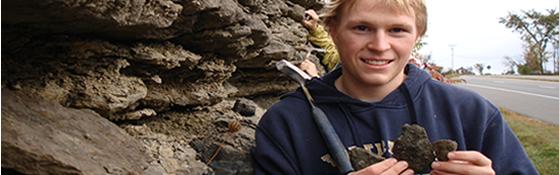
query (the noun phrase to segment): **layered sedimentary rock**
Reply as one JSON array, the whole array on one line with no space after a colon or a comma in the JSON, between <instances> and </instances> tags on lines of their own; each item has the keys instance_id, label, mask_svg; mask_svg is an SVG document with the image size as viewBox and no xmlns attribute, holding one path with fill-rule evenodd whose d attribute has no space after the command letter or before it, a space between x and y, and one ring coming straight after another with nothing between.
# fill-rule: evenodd
<instances>
[{"instance_id":1,"label":"layered sedimentary rock","mask_svg":"<svg viewBox=\"0 0 559 175\"><path fill-rule=\"evenodd\" d=\"M249 172L251 166L246 153L253 144L254 125L264 110L260 106L256 106L254 117L245 117L232 110L234 102L237 98L256 99L275 97L296 87L296 84L275 70L273 64L275 60L285 59L297 62L302 60L305 53L307 31L300 24L305 8L321 8L319 0L133 0L112 1L90 0L9 0L2 2L2 87L72 109L87 109L116 124L145 148L148 166L143 168L131 168L129 172L143 172L147 174L201 174L214 173L231 174ZM2 165L6 170L24 173L40 170L40 166L3 166L19 161L4 159L4 154L18 154L2 149ZM225 122L240 121L241 129L236 133L227 132ZM224 145L211 164L206 162L216 145ZM2 103L11 103L10 99L4 98ZM24 133L19 138L33 137ZM9 137L2 137L2 142L8 141ZM244 167L237 171L233 167ZM68 116L77 115L69 112Z\"/></svg>"}]
</instances>

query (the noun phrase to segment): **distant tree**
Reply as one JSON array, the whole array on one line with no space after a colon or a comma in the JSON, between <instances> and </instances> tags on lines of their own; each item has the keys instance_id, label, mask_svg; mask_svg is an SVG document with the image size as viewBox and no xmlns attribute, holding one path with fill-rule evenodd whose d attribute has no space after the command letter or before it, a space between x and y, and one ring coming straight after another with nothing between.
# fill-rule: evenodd
<instances>
[{"instance_id":1,"label":"distant tree","mask_svg":"<svg viewBox=\"0 0 559 175\"><path fill-rule=\"evenodd\" d=\"M480 75L483 75L484 65L480 63L476 63L475 65L474 63L474 68L478 71Z\"/></svg>"},{"instance_id":2,"label":"distant tree","mask_svg":"<svg viewBox=\"0 0 559 175\"><path fill-rule=\"evenodd\" d=\"M531 70L528 68L526 64L521 64L523 65L518 65L518 70L519 74L525 75L527 74L531 74Z\"/></svg>"},{"instance_id":3,"label":"distant tree","mask_svg":"<svg viewBox=\"0 0 559 175\"><path fill-rule=\"evenodd\" d=\"M517 68L520 63L512 58L513 57L507 56L504 57L505 61L502 63L508 68L505 73L506 74L515 74L515 68Z\"/></svg>"},{"instance_id":4,"label":"distant tree","mask_svg":"<svg viewBox=\"0 0 559 175\"><path fill-rule=\"evenodd\" d=\"M524 69L526 70L522 71L526 74L542 74L543 72L543 65L542 67L540 63L541 63L539 59L537 58L539 54L538 51L539 50L535 45L531 45L527 47L526 48L524 52L524 57L523 55L525 62Z\"/></svg>"},{"instance_id":5,"label":"distant tree","mask_svg":"<svg viewBox=\"0 0 559 175\"><path fill-rule=\"evenodd\" d=\"M501 18L499 22L503 24L508 28L510 28L522 34L522 38L526 43L529 51L524 54L531 54L524 57L526 60L527 65L522 69L535 69L527 71L541 74L544 72L543 67L544 63L548 61L549 56L546 51L548 44L556 43L559 39L559 13L554 9L548 9L546 15L534 10L523 11L519 14L510 13L506 16ZM536 68L532 66L537 66L537 70Z\"/></svg>"}]
</instances>

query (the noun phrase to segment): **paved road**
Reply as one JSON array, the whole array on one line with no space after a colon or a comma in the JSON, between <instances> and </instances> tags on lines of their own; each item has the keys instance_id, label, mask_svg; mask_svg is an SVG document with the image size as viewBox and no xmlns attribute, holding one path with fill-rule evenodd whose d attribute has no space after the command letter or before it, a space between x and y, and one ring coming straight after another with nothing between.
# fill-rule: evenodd
<instances>
[{"instance_id":1,"label":"paved road","mask_svg":"<svg viewBox=\"0 0 559 175\"><path fill-rule=\"evenodd\" d=\"M498 106L541 120L559 125L559 82L514 79L474 76L463 76L467 83L462 83L457 85L477 92L491 101Z\"/></svg>"}]
</instances>

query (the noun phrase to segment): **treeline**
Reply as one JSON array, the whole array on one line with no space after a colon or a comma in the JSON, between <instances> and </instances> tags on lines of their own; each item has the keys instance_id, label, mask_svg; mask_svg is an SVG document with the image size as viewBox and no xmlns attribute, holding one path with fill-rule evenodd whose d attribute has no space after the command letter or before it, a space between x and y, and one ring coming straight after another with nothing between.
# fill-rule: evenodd
<instances>
[{"instance_id":1,"label":"treeline","mask_svg":"<svg viewBox=\"0 0 559 175\"><path fill-rule=\"evenodd\" d=\"M509 56L505 57L505 65L510 69L505 73L510 74L518 73L521 74L559 74L559 21L559 14L556 9L549 9L544 12L539 12L535 10L523 11L516 13L509 12L507 16L500 18L499 22L516 32L520 33L524 42L524 48L525 50L520 61ZM544 64L550 61L553 63L551 70L545 70Z\"/></svg>"}]
</instances>

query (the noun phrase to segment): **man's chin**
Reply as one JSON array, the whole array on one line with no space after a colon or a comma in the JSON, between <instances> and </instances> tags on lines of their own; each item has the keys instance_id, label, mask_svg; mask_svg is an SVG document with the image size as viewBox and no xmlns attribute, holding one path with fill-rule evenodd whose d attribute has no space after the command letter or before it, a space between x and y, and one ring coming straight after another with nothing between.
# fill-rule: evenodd
<instances>
[{"instance_id":1,"label":"man's chin","mask_svg":"<svg viewBox=\"0 0 559 175\"><path fill-rule=\"evenodd\" d=\"M363 78L362 77L362 82L367 85L372 86L381 86L387 84L389 80L386 76L368 76Z\"/></svg>"}]
</instances>

